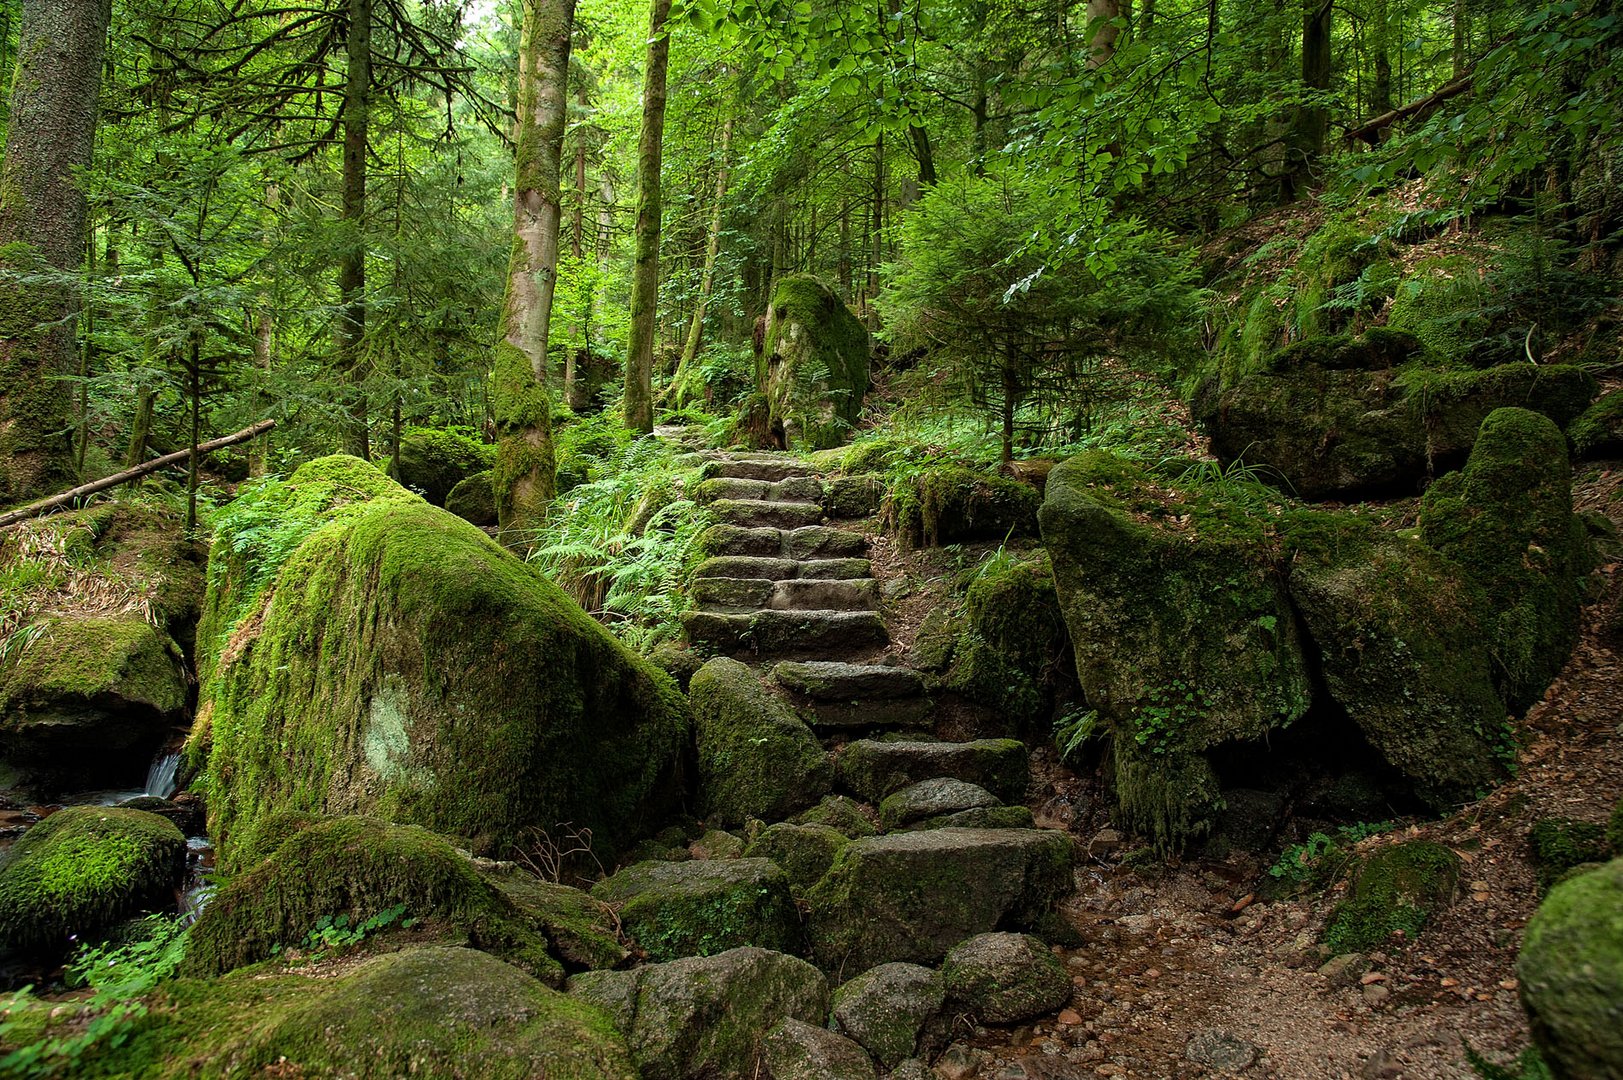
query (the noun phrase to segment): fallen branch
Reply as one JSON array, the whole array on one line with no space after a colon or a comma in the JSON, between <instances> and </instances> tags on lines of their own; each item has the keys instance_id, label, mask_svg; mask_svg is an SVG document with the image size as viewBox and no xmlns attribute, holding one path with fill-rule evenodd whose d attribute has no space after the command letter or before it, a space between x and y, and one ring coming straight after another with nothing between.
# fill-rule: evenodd
<instances>
[{"instance_id":1,"label":"fallen branch","mask_svg":"<svg viewBox=\"0 0 1623 1080\"><path fill-rule=\"evenodd\" d=\"M0 515L0 528L30 519L53 509L68 505L80 498L136 480L168 466L184 463L190 458L192 451L188 448L146 462L142 464L93 482L81 485L70 490L4 513ZM276 424L275 419L266 419L233 434L199 444L196 448L199 456L251 439L272 429Z\"/></svg>"},{"instance_id":2,"label":"fallen branch","mask_svg":"<svg viewBox=\"0 0 1623 1080\"><path fill-rule=\"evenodd\" d=\"M1427 111L1444 101L1458 95L1471 87L1475 73L1467 73L1444 85L1429 95L1379 115L1347 131L1345 138L1348 142L1363 141L1372 145L1376 143L1382 131L1398 121Z\"/></svg>"}]
</instances>

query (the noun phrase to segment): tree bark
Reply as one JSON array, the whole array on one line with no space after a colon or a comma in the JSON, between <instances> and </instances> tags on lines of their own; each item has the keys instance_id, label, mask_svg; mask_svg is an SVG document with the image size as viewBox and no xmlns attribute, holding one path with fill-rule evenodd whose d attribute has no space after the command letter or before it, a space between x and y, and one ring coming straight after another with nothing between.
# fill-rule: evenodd
<instances>
[{"instance_id":1,"label":"tree bark","mask_svg":"<svg viewBox=\"0 0 1623 1080\"><path fill-rule=\"evenodd\" d=\"M690 400L685 393L687 372L695 362L702 336L703 324L713 284L715 265L718 257L725 199L729 177L729 159L734 123L733 117L729 114L723 125L720 142L716 185L700 288L681 357L671 384L672 393L671 400L672 407L680 409Z\"/></svg>"},{"instance_id":2,"label":"tree bark","mask_svg":"<svg viewBox=\"0 0 1623 1080\"><path fill-rule=\"evenodd\" d=\"M85 253L86 201L73 173L91 162L95 136L97 99L111 0L23 0L4 160L0 167L0 270L77 272ZM16 502L53 489L72 479L70 384L58 378L70 372L75 359L74 296L65 284L25 285L9 280L0 285L0 502Z\"/></svg>"},{"instance_id":3,"label":"tree bark","mask_svg":"<svg viewBox=\"0 0 1623 1080\"><path fill-rule=\"evenodd\" d=\"M1374 75L1371 102L1371 113L1375 115L1383 114L1392 108L1393 93L1388 0L1372 0L1371 29Z\"/></svg>"},{"instance_id":4,"label":"tree bark","mask_svg":"<svg viewBox=\"0 0 1623 1080\"><path fill-rule=\"evenodd\" d=\"M1102 67L1113 58L1120 29L1114 22L1121 14L1120 0L1087 0L1085 11L1091 34L1089 45L1089 55L1086 66L1090 71Z\"/></svg>"},{"instance_id":5,"label":"tree bark","mask_svg":"<svg viewBox=\"0 0 1623 1080\"><path fill-rule=\"evenodd\" d=\"M499 526L504 542L517 542L540 525L555 490L555 461L552 440L547 345L561 235L561 164L567 105L567 73L576 0L525 0L521 50L515 190L515 229L495 372L498 450L494 479Z\"/></svg>"},{"instance_id":6,"label":"tree bark","mask_svg":"<svg viewBox=\"0 0 1623 1080\"><path fill-rule=\"evenodd\" d=\"M651 0L649 44L644 84L643 113L638 159L638 186L635 222L635 249L630 311L630 327L625 376L624 408L626 424L633 430L651 434L653 427L652 371L654 334L657 311L658 261L662 208L661 171L669 44L667 21L672 0Z\"/></svg>"},{"instance_id":7,"label":"tree bark","mask_svg":"<svg viewBox=\"0 0 1623 1080\"><path fill-rule=\"evenodd\" d=\"M1288 159L1281 180L1281 197L1288 202L1300 195L1308 185L1323 152L1328 126L1328 111L1321 105L1303 105L1296 110L1287 147ZM1332 0L1303 0L1302 85L1307 91L1323 91L1329 89L1331 70L1331 26L1333 6Z\"/></svg>"},{"instance_id":8,"label":"tree bark","mask_svg":"<svg viewBox=\"0 0 1623 1080\"><path fill-rule=\"evenodd\" d=\"M367 148L372 85L371 66L372 0L347 0L348 24L346 38L347 65L345 89L342 106L343 134L341 219L345 227L339 270L338 352L341 375L350 385L350 426L344 438L345 450L366 460L370 457L367 408L362 350L366 319L365 300Z\"/></svg>"}]
</instances>

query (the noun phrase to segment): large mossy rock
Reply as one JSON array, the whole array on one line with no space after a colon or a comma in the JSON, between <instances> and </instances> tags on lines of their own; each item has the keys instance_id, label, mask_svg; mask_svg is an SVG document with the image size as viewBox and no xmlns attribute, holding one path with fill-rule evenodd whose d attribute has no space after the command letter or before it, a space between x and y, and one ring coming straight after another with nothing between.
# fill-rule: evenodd
<instances>
[{"instance_id":1,"label":"large mossy rock","mask_svg":"<svg viewBox=\"0 0 1623 1080\"><path fill-rule=\"evenodd\" d=\"M458 517L433 508L355 458L330 457L304 465L287 480L262 484L224 512L217 527L200 639L201 706L191 748L205 760L211 830L228 869L236 867L234 844L264 818L285 811L370 814L460 837L477 851L500 853L532 827L590 829L600 857L611 855L671 804L679 789L677 770L687 730L684 702L670 678L630 652L551 582Z\"/></svg>"},{"instance_id":2,"label":"large mossy rock","mask_svg":"<svg viewBox=\"0 0 1623 1080\"><path fill-rule=\"evenodd\" d=\"M1460 872L1460 858L1446 846L1428 841L1409 841L1380 848L1357 867L1349 896L1334 908L1324 930L1324 943L1336 954L1374 951L1390 945L1393 934L1400 933L1411 942L1427 924L1433 915L1452 900Z\"/></svg>"},{"instance_id":3,"label":"large mossy rock","mask_svg":"<svg viewBox=\"0 0 1623 1080\"><path fill-rule=\"evenodd\" d=\"M763 857L674 862L646 861L627 868L596 884L591 895L616 907L623 928L655 962L711 955L750 945L782 952L797 952L801 937L799 918L784 869Z\"/></svg>"},{"instance_id":4,"label":"large mossy rock","mask_svg":"<svg viewBox=\"0 0 1623 1080\"><path fill-rule=\"evenodd\" d=\"M841 850L828 874L808 895L811 911L808 928L815 960L829 972L859 972L885 962L935 963L961 940L1005 926L1034 926L1072 891L1073 844L1066 833L1048 830L942 828L852 841Z\"/></svg>"},{"instance_id":5,"label":"large mossy rock","mask_svg":"<svg viewBox=\"0 0 1623 1080\"><path fill-rule=\"evenodd\" d=\"M550 984L561 984L564 969L549 953L546 938L507 896L481 878L469 860L457 852L446 839L420 827L396 825L370 818L350 816L320 822L296 831L256 866L233 877L212 897L193 929L185 967L192 974L215 975L271 957L279 946L300 945L322 917L348 916L355 925L398 905L402 919L430 920L466 937L475 946L500 955Z\"/></svg>"},{"instance_id":6,"label":"large mossy rock","mask_svg":"<svg viewBox=\"0 0 1623 1080\"><path fill-rule=\"evenodd\" d=\"M1042 555L1029 561L992 562L977 573L966 589L964 627L954 646L954 659L947 686L973 701L996 710L1018 730L1041 729L1045 735L1053 711L1058 672L1064 671L1070 646L1048 559Z\"/></svg>"},{"instance_id":7,"label":"large mossy rock","mask_svg":"<svg viewBox=\"0 0 1623 1080\"><path fill-rule=\"evenodd\" d=\"M892 482L881 504L883 525L909 546L929 546L977 540L1003 540L1011 535L1026 536L1036 533L1036 514L1043 498L1036 487L1018 480L953 464L939 464L912 471Z\"/></svg>"},{"instance_id":8,"label":"large mossy rock","mask_svg":"<svg viewBox=\"0 0 1623 1080\"><path fill-rule=\"evenodd\" d=\"M921 1030L941 1009L945 1001L946 988L940 973L918 965L898 962L879 965L849 980L835 990L833 1000L833 1019L838 1029L859 1043L884 1067L892 1069L915 1054Z\"/></svg>"},{"instance_id":9,"label":"large mossy rock","mask_svg":"<svg viewBox=\"0 0 1623 1080\"><path fill-rule=\"evenodd\" d=\"M841 445L857 422L868 386L871 345L868 331L829 287L810 275L795 275L780 280L768 311L759 383L767 404L770 426L782 435L786 448L819 450Z\"/></svg>"},{"instance_id":10,"label":"large mossy rock","mask_svg":"<svg viewBox=\"0 0 1623 1080\"><path fill-rule=\"evenodd\" d=\"M979 1022L1005 1024L1022 1022L1057 1010L1069 1001L1072 990L1071 978L1063 963L1040 941L1028 935L1004 932L982 934L958 944L947 955L941 969L949 1001L971 1013Z\"/></svg>"},{"instance_id":11,"label":"large mossy rock","mask_svg":"<svg viewBox=\"0 0 1623 1080\"><path fill-rule=\"evenodd\" d=\"M39 951L65 948L75 936L81 939L143 910L158 910L172 905L175 891L184 873L186 840L171 822L154 814L132 809L85 806L62 809L33 827L10 849L0 867L0 947Z\"/></svg>"},{"instance_id":12,"label":"large mossy rock","mask_svg":"<svg viewBox=\"0 0 1623 1080\"><path fill-rule=\"evenodd\" d=\"M784 1019L762 1041L762 1063L772 1080L876 1080L876 1070L867 1053L856 1043L824 1027L793 1019Z\"/></svg>"},{"instance_id":13,"label":"large mossy rock","mask_svg":"<svg viewBox=\"0 0 1623 1080\"><path fill-rule=\"evenodd\" d=\"M1601 867L1556 885L1529 921L1517 966L1521 999L1530 1020L1534 1041L1559 1080L1623 1080L1623 859L1615 859Z\"/></svg>"},{"instance_id":14,"label":"large mossy rock","mask_svg":"<svg viewBox=\"0 0 1623 1080\"><path fill-rule=\"evenodd\" d=\"M750 668L731 658L719 657L708 661L691 679L689 693L697 746L701 809L724 825L741 825L751 817L772 821L782 820L816 803L832 786L833 765L813 734L786 701L768 692Z\"/></svg>"},{"instance_id":15,"label":"large mossy rock","mask_svg":"<svg viewBox=\"0 0 1623 1080\"><path fill-rule=\"evenodd\" d=\"M1578 460L1613 458L1623 455L1623 391L1613 390L1602 396L1567 427L1567 434L1574 458Z\"/></svg>"},{"instance_id":16,"label":"large mossy rock","mask_svg":"<svg viewBox=\"0 0 1623 1080\"><path fill-rule=\"evenodd\" d=\"M497 524L497 511L494 492L492 470L486 470L467 477L455 485L446 496L445 509L477 526L492 526Z\"/></svg>"},{"instance_id":17,"label":"large mossy rock","mask_svg":"<svg viewBox=\"0 0 1623 1080\"><path fill-rule=\"evenodd\" d=\"M1535 702L1566 661L1577 638L1581 575L1589 570L1587 535L1572 509L1571 478L1564 437L1551 419L1525 409L1505 408L1488 415L1464 468L1437 481L1425 494L1420 507L1421 533L1427 543L1457 563L1485 592L1492 615L1486 630L1505 700L1516 712Z\"/></svg>"},{"instance_id":18,"label":"large mossy rock","mask_svg":"<svg viewBox=\"0 0 1623 1080\"><path fill-rule=\"evenodd\" d=\"M496 448L474 438L471 429L408 428L401 436L400 452L395 474L401 484L419 493L436 506L447 506L447 497L461 482L476 474L490 470L495 462Z\"/></svg>"},{"instance_id":19,"label":"large mossy rock","mask_svg":"<svg viewBox=\"0 0 1623 1080\"><path fill-rule=\"evenodd\" d=\"M455 947L425 947L372 957L340 973L315 976L258 969L209 980L187 978L165 983L124 1040L102 1040L91 1049L88 1074L166 1079L200 1076L346 1077L352 1080L392 1080L402 1076L457 1077L466 1080L639 1080L627 1046L602 1011L579 999L551 990L516 968L482 952Z\"/></svg>"},{"instance_id":20,"label":"large mossy rock","mask_svg":"<svg viewBox=\"0 0 1623 1080\"><path fill-rule=\"evenodd\" d=\"M762 1038L785 1018L821 1025L828 1012L830 999L827 981L818 969L798 958L758 948L740 948L713 956L648 965L624 972L592 972L570 978L569 994L604 1009L627 1040L643 1080L699 1080L711 1077L753 1076Z\"/></svg>"},{"instance_id":21,"label":"large mossy rock","mask_svg":"<svg viewBox=\"0 0 1623 1080\"><path fill-rule=\"evenodd\" d=\"M1197 397L1197 416L1211 436L1212 452L1226 464L1237 460L1261 468L1262 477L1305 500L1415 491L1425 477L1459 466L1471 449L1479 425L1495 409L1516 404L1544 414L1563 427L1584 411L1596 394L1596 381L1579 367L1508 364L1483 370L1427 370L1414 365L1397 367L1404 354L1389 344L1398 335L1382 334L1373 345L1336 339L1300 343L1271 358L1269 371L1249 375L1227 389Z\"/></svg>"},{"instance_id":22,"label":"large mossy rock","mask_svg":"<svg viewBox=\"0 0 1623 1080\"><path fill-rule=\"evenodd\" d=\"M795 824L783 822L766 827L749 845L744 853L748 858L768 859L780 867L787 876L792 889L799 895L821 880L839 852L849 841L849 837L830 825L820 824Z\"/></svg>"},{"instance_id":23,"label":"large mossy rock","mask_svg":"<svg viewBox=\"0 0 1623 1080\"><path fill-rule=\"evenodd\" d=\"M187 537L180 515L151 505L116 500L23 523L0 534L0 591L14 631L0 675L0 786L22 786L42 800L66 791L135 785L143 776L147 760L185 715L188 694L183 651L192 641L203 596L204 548Z\"/></svg>"}]
</instances>

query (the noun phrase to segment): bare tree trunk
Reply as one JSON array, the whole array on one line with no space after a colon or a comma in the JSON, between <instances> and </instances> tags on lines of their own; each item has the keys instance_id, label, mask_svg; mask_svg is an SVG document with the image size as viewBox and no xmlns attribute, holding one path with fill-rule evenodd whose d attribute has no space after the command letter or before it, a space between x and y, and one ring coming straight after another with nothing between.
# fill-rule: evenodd
<instances>
[{"instance_id":1,"label":"bare tree trunk","mask_svg":"<svg viewBox=\"0 0 1623 1080\"><path fill-rule=\"evenodd\" d=\"M1092 34L1089 46L1089 57L1085 66L1091 70L1104 66L1113 58L1120 29L1114 22L1121 14L1121 0L1086 0L1086 15Z\"/></svg>"},{"instance_id":2,"label":"bare tree trunk","mask_svg":"<svg viewBox=\"0 0 1623 1080\"><path fill-rule=\"evenodd\" d=\"M1300 195L1310 182L1319 158L1323 152L1328 126L1328 111L1321 105L1307 105L1297 108L1288 145L1289 158L1281 180L1281 197L1288 202ZM1302 81L1305 90L1326 91L1330 86L1332 0L1303 0Z\"/></svg>"},{"instance_id":3,"label":"bare tree trunk","mask_svg":"<svg viewBox=\"0 0 1623 1080\"><path fill-rule=\"evenodd\" d=\"M10 112L4 158L0 168L0 269L74 271L81 267L85 251L86 201L73 173L91 162L95 134L97 97L111 0L22 0L16 73L11 85ZM55 378L72 370L75 354L73 291L59 284L25 285L10 283L0 286L0 503L18 501L57 489L72 479L70 385Z\"/></svg>"},{"instance_id":4,"label":"bare tree trunk","mask_svg":"<svg viewBox=\"0 0 1623 1080\"><path fill-rule=\"evenodd\" d=\"M372 0L347 0L346 81L342 107L343 131L343 163L341 218L346 228L339 263L338 363L343 376L350 384L350 426L344 437L345 450L366 460L370 455L367 408L362 350L366 319L365 302L367 147L370 119Z\"/></svg>"},{"instance_id":5,"label":"bare tree trunk","mask_svg":"<svg viewBox=\"0 0 1623 1080\"><path fill-rule=\"evenodd\" d=\"M626 425L634 430L650 434L653 429L652 367L658 284L658 259L662 209L661 170L669 42L667 20L672 0L651 0L649 44L644 84L643 114L638 157L638 188L635 227L635 250L630 312L630 333L626 363L624 405Z\"/></svg>"},{"instance_id":6,"label":"bare tree trunk","mask_svg":"<svg viewBox=\"0 0 1623 1080\"><path fill-rule=\"evenodd\" d=\"M685 376L695 362L702 336L703 323L713 285L715 265L719 254L720 238L726 192L729 179L729 159L734 122L730 114L724 122L721 134L715 194L708 234L705 258L699 292L679 363L671 383L672 407L680 409L688 402L685 392Z\"/></svg>"},{"instance_id":7,"label":"bare tree trunk","mask_svg":"<svg viewBox=\"0 0 1623 1080\"><path fill-rule=\"evenodd\" d=\"M525 0L521 52L515 192L515 229L495 372L498 451L493 480L500 530L505 541L517 540L540 525L555 490L555 459L552 445L547 344L561 233L561 163L566 116L567 74L576 0Z\"/></svg>"},{"instance_id":8,"label":"bare tree trunk","mask_svg":"<svg viewBox=\"0 0 1623 1080\"><path fill-rule=\"evenodd\" d=\"M1373 52L1374 79L1371 102L1371 115L1380 115L1393 108L1393 93L1388 0L1372 0L1371 21L1371 48Z\"/></svg>"}]
</instances>

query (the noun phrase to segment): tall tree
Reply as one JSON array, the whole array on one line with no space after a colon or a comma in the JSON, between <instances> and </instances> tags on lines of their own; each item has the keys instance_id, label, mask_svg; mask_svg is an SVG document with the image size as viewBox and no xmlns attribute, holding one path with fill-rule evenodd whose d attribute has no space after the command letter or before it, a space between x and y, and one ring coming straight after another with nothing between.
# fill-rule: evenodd
<instances>
[{"instance_id":1,"label":"tall tree","mask_svg":"<svg viewBox=\"0 0 1623 1080\"><path fill-rule=\"evenodd\" d=\"M662 211L661 172L666 103L669 42L667 22L672 0L651 0L650 32L644 82L642 127L639 140L637 174L638 182L635 223L635 247L629 335L625 376L624 410L627 427L646 433L653 431L652 369L658 286L658 257Z\"/></svg>"},{"instance_id":2,"label":"tall tree","mask_svg":"<svg viewBox=\"0 0 1623 1080\"><path fill-rule=\"evenodd\" d=\"M1329 122L1329 110L1322 101L1310 99L1296 108L1287 147L1288 158L1282 178L1281 196L1286 200L1297 197L1306 188L1323 153ZM1332 23L1333 0L1303 0L1303 14L1301 82L1307 95L1320 95L1329 89L1331 77Z\"/></svg>"},{"instance_id":3,"label":"tall tree","mask_svg":"<svg viewBox=\"0 0 1623 1080\"><path fill-rule=\"evenodd\" d=\"M4 160L0 168L0 501L18 501L54 490L72 478L68 385L57 378L69 372L74 359L73 294L59 275L79 269L86 251L86 200L73 172L90 164L94 144L98 92L111 0L23 0L16 74L13 82Z\"/></svg>"},{"instance_id":4,"label":"tall tree","mask_svg":"<svg viewBox=\"0 0 1623 1080\"><path fill-rule=\"evenodd\" d=\"M715 266L719 255L720 241L729 176L731 146L735 120L729 111L722 127L717 164L717 177L704 262L698 295L681 357L671 384L673 408L682 408L690 395L685 376L696 362L703 333L703 324L713 286Z\"/></svg>"},{"instance_id":5,"label":"tall tree","mask_svg":"<svg viewBox=\"0 0 1623 1080\"><path fill-rule=\"evenodd\" d=\"M547 340L555 289L561 227L561 163L567 106L567 78L575 0L525 0L521 44L513 240L495 369L495 417L499 442L494 482L500 530L506 540L518 539L539 525L555 489L555 462L551 433Z\"/></svg>"}]
</instances>

